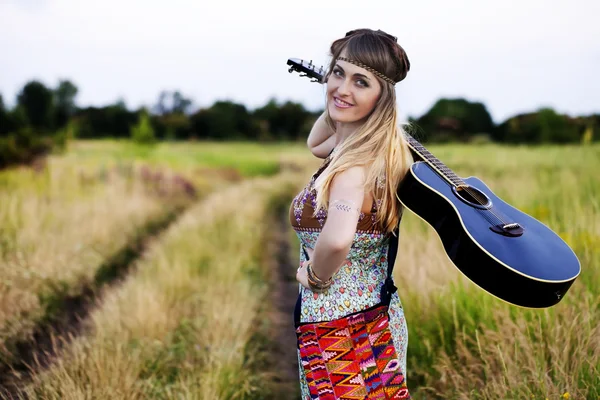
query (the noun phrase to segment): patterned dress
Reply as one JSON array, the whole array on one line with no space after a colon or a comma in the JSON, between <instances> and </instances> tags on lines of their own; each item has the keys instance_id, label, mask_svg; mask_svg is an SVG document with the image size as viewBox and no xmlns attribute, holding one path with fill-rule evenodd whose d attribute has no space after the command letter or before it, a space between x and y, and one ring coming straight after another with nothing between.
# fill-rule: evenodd
<instances>
[{"instance_id":1,"label":"patterned dress","mask_svg":"<svg viewBox=\"0 0 600 400\"><path fill-rule=\"evenodd\" d=\"M327 291L317 294L299 284L301 297L300 314L300 322L311 322L337 319L354 312L371 307L380 301L380 293L386 277L388 264L387 255L389 234L385 234L375 221L379 198L373 205L370 213L360 214L354 239L345 262L333 277L333 283ZM321 209L315 218L312 214L316 206L316 192L314 188L315 181L331 161L331 153L312 176L309 182L299 194L294 198L289 211L290 222L298 237L302 246L314 249L317 240L327 217L327 211ZM406 377L406 353L408 341L408 334L402 306L397 291L393 296L389 308L390 328L403 373ZM301 363L299 370L302 400L311 400ZM300 264L306 260L301 248L300 253Z\"/></svg>"}]
</instances>

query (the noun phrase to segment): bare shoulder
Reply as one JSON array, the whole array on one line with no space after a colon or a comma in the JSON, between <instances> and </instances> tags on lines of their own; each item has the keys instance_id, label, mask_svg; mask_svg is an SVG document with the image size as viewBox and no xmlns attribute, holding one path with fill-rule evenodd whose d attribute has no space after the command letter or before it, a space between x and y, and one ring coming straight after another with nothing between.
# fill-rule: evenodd
<instances>
[{"instance_id":1,"label":"bare shoulder","mask_svg":"<svg viewBox=\"0 0 600 400\"><path fill-rule=\"evenodd\" d=\"M336 174L332 181L332 187L353 188L362 188L366 178L366 167L362 166L353 166L340 173Z\"/></svg>"}]
</instances>

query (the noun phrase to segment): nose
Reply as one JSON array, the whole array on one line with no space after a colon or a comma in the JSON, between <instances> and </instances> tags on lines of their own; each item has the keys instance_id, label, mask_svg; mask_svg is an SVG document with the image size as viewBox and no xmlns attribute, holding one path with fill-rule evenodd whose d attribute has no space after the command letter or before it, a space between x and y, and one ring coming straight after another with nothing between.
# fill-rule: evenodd
<instances>
[{"instance_id":1,"label":"nose","mask_svg":"<svg viewBox=\"0 0 600 400\"><path fill-rule=\"evenodd\" d=\"M350 84L351 82L347 79L343 79L339 86L338 85L337 92L341 95L350 95Z\"/></svg>"}]
</instances>

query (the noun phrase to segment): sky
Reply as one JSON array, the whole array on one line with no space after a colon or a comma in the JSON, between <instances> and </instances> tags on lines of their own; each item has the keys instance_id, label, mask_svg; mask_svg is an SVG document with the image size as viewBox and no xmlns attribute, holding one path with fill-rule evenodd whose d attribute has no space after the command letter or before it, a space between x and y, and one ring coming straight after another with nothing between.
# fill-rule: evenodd
<instances>
[{"instance_id":1,"label":"sky","mask_svg":"<svg viewBox=\"0 0 600 400\"><path fill-rule=\"evenodd\" d=\"M328 63L330 43L355 28L381 29L396 36L412 64L407 78L396 86L400 117L421 116L440 98L463 98L484 103L496 124L516 114L548 107L573 116L600 113L600 0L510 0L494 1L466 0L360 1L342 0L311 2L288 1L176 0L163 1L145 0L0 0L0 93L8 105L13 105L18 92L28 80L36 79L53 88L60 79L69 79L78 86L77 105L82 106L104 106L123 99L129 108L155 105L161 90L178 90L193 101L193 108L208 107L217 100L237 101L252 109L262 106L271 98L300 102L310 110L324 108L324 86L287 72L287 58L309 59L320 66Z\"/></svg>"}]
</instances>

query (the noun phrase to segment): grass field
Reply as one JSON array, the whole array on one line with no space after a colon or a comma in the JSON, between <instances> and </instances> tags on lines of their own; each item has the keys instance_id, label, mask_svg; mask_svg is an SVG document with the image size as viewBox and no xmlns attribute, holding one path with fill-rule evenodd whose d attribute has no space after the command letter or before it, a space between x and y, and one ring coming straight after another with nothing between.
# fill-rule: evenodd
<instances>
[{"instance_id":1,"label":"grass field","mask_svg":"<svg viewBox=\"0 0 600 400\"><path fill-rule=\"evenodd\" d=\"M257 144L172 143L144 149L123 141L74 142L66 154L51 157L46 167L0 172L0 344L4 342L3 357L9 364L15 353L9 344L29 334L40 321L49 318L56 300L95 282L109 259L163 220L164 230L150 234L146 249L132 260L133 266L120 285L107 285L76 338L67 341L50 367L36 370L32 381L22 387L31 398L73 399L110 397L116 399L149 398L254 399L283 398L271 384L278 372L270 367L268 337L263 322L269 309L269 282L271 250L266 246L277 210L286 209L292 197L305 183L319 162L300 144L261 145ZM529 310L510 306L487 294L462 277L447 258L434 231L410 211L404 217L395 275L409 327L408 382L414 399L600 399L600 177L600 146L535 147L467 146L448 145L429 148L461 177L478 176L501 198L547 224L571 245L581 260L582 273L560 304L547 310ZM297 257L297 240L288 232L292 257Z\"/></svg>"}]
</instances>

